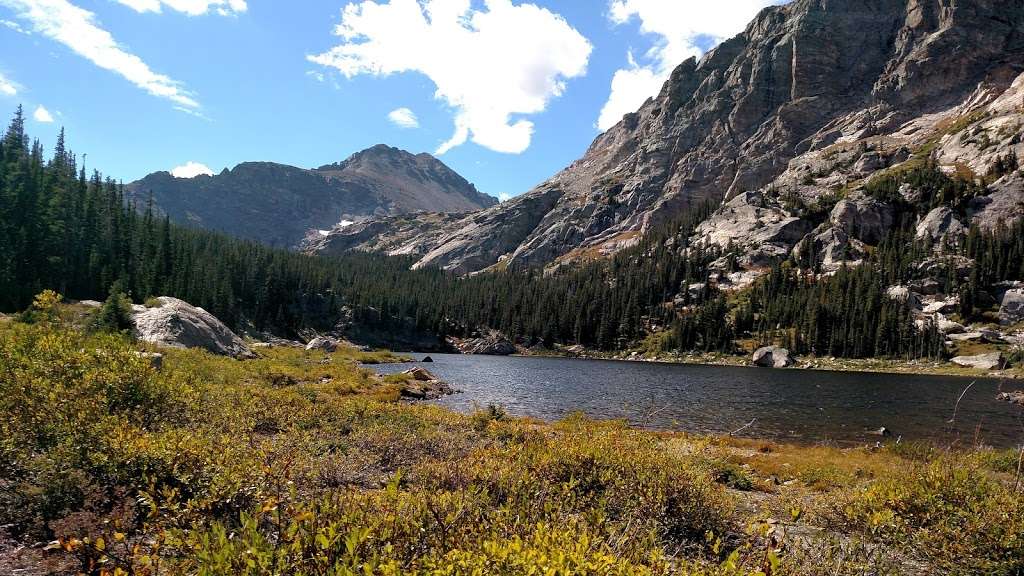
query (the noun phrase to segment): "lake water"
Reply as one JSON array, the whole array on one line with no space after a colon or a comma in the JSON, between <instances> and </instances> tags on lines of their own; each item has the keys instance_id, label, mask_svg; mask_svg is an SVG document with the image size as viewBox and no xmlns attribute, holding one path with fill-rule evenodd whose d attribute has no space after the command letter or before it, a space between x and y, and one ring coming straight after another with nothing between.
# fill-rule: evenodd
<instances>
[{"instance_id":1,"label":"lake water","mask_svg":"<svg viewBox=\"0 0 1024 576\"><path fill-rule=\"evenodd\" d=\"M554 421L578 411L598 419L623 419L635 426L700 433L724 434L755 422L738 435L799 443L861 444L880 440L867 432L885 427L905 441L916 440L973 445L977 439L997 447L1019 446L1024 440L1024 419L1021 408L995 399L998 392L1024 387L1021 382L955 377L826 372L532 357L502 357L430 354L435 363L421 365L462 392L439 400L438 404L466 413L491 404L502 405L510 414ZM401 372L411 366L407 364L373 366L381 373ZM973 381L973 385L960 402L954 425L950 424L958 398Z\"/></svg>"}]
</instances>

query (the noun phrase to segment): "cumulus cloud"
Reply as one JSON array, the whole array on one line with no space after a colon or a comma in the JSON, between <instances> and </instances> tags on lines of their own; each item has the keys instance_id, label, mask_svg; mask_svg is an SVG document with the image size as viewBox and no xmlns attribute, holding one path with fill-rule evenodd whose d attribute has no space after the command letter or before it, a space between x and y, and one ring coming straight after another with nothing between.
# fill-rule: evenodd
<instances>
[{"instance_id":1,"label":"cumulus cloud","mask_svg":"<svg viewBox=\"0 0 1024 576\"><path fill-rule=\"evenodd\" d=\"M54 119L50 112L43 106L39 105L35 110L33 114L33 118L38 122L43 123L53 123Z\"/></svg>"},{"instance_id":2,"label":"cumulus cloud","mask_svg":"<svg viewBox=\"0 0 1024 576\"><path fill-rule=\"evenodd\" d=\"M212 176L214 173L209 167L201 163L190 161L185 164L174 168L170 172L173 177L186 179L189 178L193 178L200 175L205 175Z\"/></svg>"},{"instance_id":3,"label":"cumulus cloud","mask_svg":"<svg viewBox=\"0 0 1024 576\"><path fill-rule=\"evenodd\" d=\"M0 95L9 96L15 96L18 94L19 88L18 84L8 78L0 71Z\"/></svg>"},{"instance_id":4,"label":"cumulus cloud","mask_svg":"<svg viewBox=\"0 0 1024 576\"><path fill-rule=\"evenodd\" d=\"M34 31L65 45L73 51L102 68L116 73L152 95L167 99L179 106L189 109L196 109L200 107L193 94L185 89L181 83L165 75L154 72L142 59L121 47L109 32L99 26L93 13L78 7L65 0L0 0L0 4L13 9L20 18L30 23Z\"/></svg>"},{"instance_id":5,"label":"cumulus cloud","mask_svg":"<svg viewBox=\"0 0 1024 576\"><path fill-rule=\"evenodd\" d=\"M764 7L780 3L784 0L721 0L714 2L699 0L611 0L609 6L609 19L616 25L626 24L634 19L639 20L640 32L653 38L653 46L637 59L630 53L628 67L617 71L613 77L610 96L598 119L598 127L605 131L621 120L624 114L636 111L646 99L656 95L675 67L690 56L702 56L703 49L717 44L742 31L748 22Z\"/></svg>"},{"instance_id":6,"label":"cumulus cloud","mask_svg":"<svg viewBox=\"0 0 1024 576\"><path fill-rule=\"evenodd\" d=\"M436 88L435 97L449 104L455 111L455 134L436 151L440 155L468 140L498 152L519 153L529 148L534 124L521 116L543 112L550 100L564 93L566 80L585 74L592 45L559 15L530 3L515 5L509 0L485 0L481 9L474 9L470 0L367 0L347 5L334 32L341 38L341 44L322 54L307 57L313 62L336 69L349 78L362 74L383 76L406 72L419 72L430 78Z\"/></svg>"},{"instance_id":7,"label":"cumulus cloud","mask_svg":"<svg viewBox=\"0 0 1024 576\"><path fill-rule=\"evenodd\" d=\"M419 127L419 122L417 117L413 111L406 107L402 107L394 110L388 114L388 118L392 123L401 128L411 129Z\"/></svg>"},{"instance_id":8,"label":"cumulus cloud","mask_svg":"<svg viewBox=\"0 0 1024 576\"><path fill-rule=\"evenodd\" d=\"M161 13L164 6L176 11L192 16L202 15L212 11L224 16L233 15L247 11L247 5L245 0L115 0L121 4L129 7L138 12L150 12Z\"/></svg>"},{"instance_id":9,"label":"cumulus cloud","mask_svg":"<svg viewBox=\"0 0 1024 576\"><path fill-rule=\"evenodd\" d=\"M505 202L511 199L512 195L506 192L502 192L497 195L499 202Z\"/></svg>"}]
</instances>

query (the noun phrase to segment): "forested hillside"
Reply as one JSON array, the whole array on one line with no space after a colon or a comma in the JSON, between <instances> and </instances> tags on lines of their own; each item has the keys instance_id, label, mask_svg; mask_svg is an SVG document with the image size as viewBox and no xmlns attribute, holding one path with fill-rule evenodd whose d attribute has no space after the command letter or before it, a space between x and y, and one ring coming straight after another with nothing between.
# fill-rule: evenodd
<instances>
[{"instance_id":1,"label":"forested hillside","mask_svg":"<svg viewBox=\"0 0 1024 576\"><path fill-rule=\"evenodd\" d=\"M411 259L355 252L337 257L306 256L211 232L182 227L127 204L120 184L80 165L61 137L49 156L26 134L20 109L0 142L0 311L13 312L29 306L33 295L48 287L74 299L104 299L115 282L137 302L159 295L174 296L203 307L234 327L294 336L302 327L328 331L343 317L363 328L387 332L410 329L437 336L468 336L483 328L496 329L523 346L577 345L607 351L631 348L652 335L660 351L737 351L737 341L782 342L797 352L848 357L937 357L943 353L943 338L930 323L916 324L906 306L886 293L889 286L920 278L917 264L931 247L913 238L914 207L864 264L821 275L795 258L776 260L771 273L746 290L718 291L719 279L738 268L736 250L690 245L693 232L713 208L704 204L613 257L567 266L550 273L512 268L464 278L435 268L410 270ZM942 292L961 295L961 319L982 315L993 303L985 291L996 282L1024 278L1024 237L1020 225L987 231L972 228L966 241L927 272L942 281ZM927 167L928 173L908 173L871 188L881 195L907 178L934 194L960 189L955 180ZM950 270L961 255L980 262L967 277Z\"/></svg>"}]
</instances>

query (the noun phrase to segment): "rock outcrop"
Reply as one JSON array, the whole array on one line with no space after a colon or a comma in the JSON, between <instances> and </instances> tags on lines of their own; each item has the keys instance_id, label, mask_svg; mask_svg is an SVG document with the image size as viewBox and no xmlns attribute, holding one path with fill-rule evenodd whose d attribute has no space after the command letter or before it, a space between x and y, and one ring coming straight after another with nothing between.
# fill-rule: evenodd
<instances>
[{"instance_id":1,"label":"rock outcrop","mask_svg":"<svg viewBox=\"0 0 1024 576\"><path fill-rule=\"evenodd\" d=\"M462 354L501 356L507 356L517 353L517 347L498 332L489 332L489 333L476 337L465 339L449 339L449 343Z\"/></svg>"},{"instance_id":2,"label":"rock outcrop","mask_svg":"<svg viewBox=\"0 0 1024 576\"><path fill-rule=\"evenodd\" d=\"M338 341L332 338L324 336L318 336L309 342L304 348L308 351L321 351L329 353L333 353L338 349L339 343Z\"/></svg>"},{"instance_id":3,"label":"rock outcrop","mask_svg":"<svg viewBox=\"0 0 1024 576\"><path fill-rule=\"evenodd\" d=\"M254 354L242 340L218 319L203 309L173 297L159 297L160 306L149 308L143 307L133 315L135 336L140 340L161 346L175 348L201 348L215 354L242 359L255 358Z\"/></svg>"},{"instance_id":4,"label":"rock outcrop","mask_svg":"<svg viewBox=\"0 0 1024 576\"><path fill-rule=\"evenodd\" d=\"M296 247L310 235L321 235L338 226L374 217L430 211L446 213L465 213L493 206L498 200L482 193L439 160L428 154L414 155L392 147L379 145L358 153L339 163L308 169L267 162L247 162L213 176L202 175L192 178L177 178L166 172L153 173L125 187L127 194L141 210L147 206L151 194L156 210L179 223L211 229L281 247Z\"/></svg>"},{"instance_id":5,"label":"rock outcrop","mask_svg":"<svg viewBox=\"0 0 1024 576\"><path fill-rule=\"evenodd\" d=\"M400 395L404 398L414 400L430 400L437 399L455 392L451 386L424 368L416 367L401 373L405 379L400 388Z\"/></svg>"},{"instance_id":6,"label":"rock outcrop","mask_svg":"<svg viewBox=\"0 0 1024 576\"><path fill-rule=\"evenodd\" d=\"M755 366L769 368L784 368L792 366L794 362L790 354L789 350L776 346L767 346L756 350L753 355L752 361Z\"/></svg>"},{"instance_id":7,"label":"rock outcrop","mask_svg":"<svg viewBox=\"0 0 1024 576\"><path fill-rule=\"evenodd\" d=\"M969 356L960 356L952 358L951 362L960 366L977 369L986 370L996 370L1006 368L1004 357L1001 352L993 352L984 354Z\"/></svg>"},{"instance_id":8,"label":"rock outcrop","mask_svg":"<svg viewBox=\"0 0 1024 576\"><path fill-rule=\"evenodd\" d=\"M1024 321L1024 288L1012 288L1005 291L1001 297L1000 302L999 316L1001 324L1013 324L1019 322Z\"/></svg>"}]
</instances>

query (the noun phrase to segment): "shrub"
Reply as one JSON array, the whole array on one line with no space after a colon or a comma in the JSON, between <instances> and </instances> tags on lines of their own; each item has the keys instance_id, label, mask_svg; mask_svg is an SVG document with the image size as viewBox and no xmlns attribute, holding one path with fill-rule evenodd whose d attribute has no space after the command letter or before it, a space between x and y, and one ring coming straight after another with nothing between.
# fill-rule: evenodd
<instances>
[{"instance_id":1,"label":"shrub","mask_svg":"<svg viewBox=\"0 0 1024 576\"><path fill-rule=\"evenodd\" d=\"M887 542L910 544L936 564L961 573L1015 574L1024 570L1024 506L1018 494L993 477L971 456L946 455L929 464L912 468L895 477L877 481L839 501L834 516L850 527L873 535Z\"/></svg>"},{"instance_id":2,"label":"shrub","mask_svg":"<svg viewBox=\"0 0 1024 576\"><path fill-rule=\"evenodd\" d=\"M135 326L132 317L132 302L126 295L120 292L112 292L105 302L96 312L90 324L90 329L95 332L106 332L111 333L131 330Z\"/></svg>"}]
</instances>

